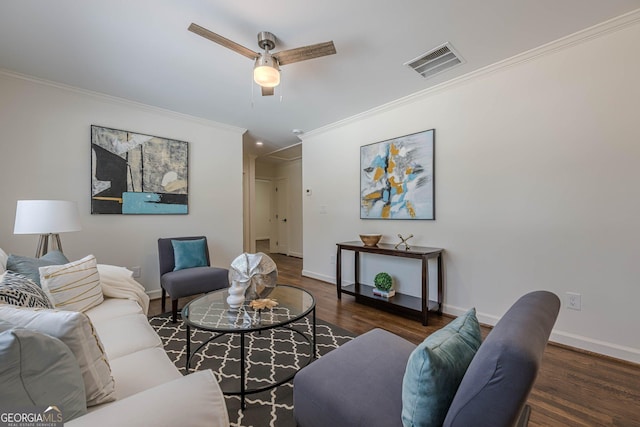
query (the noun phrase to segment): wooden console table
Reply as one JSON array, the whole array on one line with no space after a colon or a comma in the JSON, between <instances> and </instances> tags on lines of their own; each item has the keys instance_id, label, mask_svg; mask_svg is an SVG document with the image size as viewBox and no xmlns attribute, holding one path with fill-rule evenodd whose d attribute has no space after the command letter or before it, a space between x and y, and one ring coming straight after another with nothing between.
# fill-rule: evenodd
<instances>
[{"instance_id":1,"label":"wooden console table","mask_svg":"<svg viewBox=\"0 0 640 427\"><path fill-rule=\"evenodd\" d=\"M427 325L427 311L435 311L440 315L442 311L443 281L442 262L443 249L426 247L412 246L407 251L403 247L395 250L394 245L381 243L375 246L365 246L361 241L352 241L348 242L337 243L336 276L337 298L341 299L342 293L355 296L356 301L389 311L395 312L421 321L423 325ZM360 283L360 252L389 256L417 259L421 259L421 298L410 296L396 292L395 296L388 298L380 297L373 294L374 287L366 285ZM347 286L342 286L342 250L354 251L354 263L355 283ZM438 274L438 295L435 301L429 299L429 285L428 262L429 258L437 258Z\"/></svg>"}]
</instances>

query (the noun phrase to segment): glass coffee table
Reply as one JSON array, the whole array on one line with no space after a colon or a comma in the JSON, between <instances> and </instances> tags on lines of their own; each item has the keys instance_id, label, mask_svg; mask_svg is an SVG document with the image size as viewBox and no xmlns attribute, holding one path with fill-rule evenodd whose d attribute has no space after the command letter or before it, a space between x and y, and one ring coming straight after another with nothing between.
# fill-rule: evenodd
<instances>
[{"instance_id":1,"label":"glass coffee table","mask_svg":"<svg viewBox=\"0 0 640 427\"><path fill-rule=\"evenodd\" d=\"M225 395L239 395L241 400L241 408L245 409L245 396L274 388L291 380L299 369L309 364L316 356L316 322L314 297L306 290L288 285L277 285L268 297L277 301L278 305L272 309L256 310L249 306L250 301L245 301L239 309L232 310L227 303L228 288L209 293L190 302L182 309L182 315L186 328L186 372L189 372L192 358L210 343L228 334L239 334L240 389L222 390ZM247 388L246 367L248 361L245 343L246 337L255 334L261 335L265 330L284 329L301 338L310 345L311 351L306 361L302 361L294 372L281 378L257 378L257 384L267 384ZM213 336L200 344L192 353L191 348L191 328L212 332ZM311 315L312 328L310 335L290 325L304 318Z\"/></svg>"}]
</instances>

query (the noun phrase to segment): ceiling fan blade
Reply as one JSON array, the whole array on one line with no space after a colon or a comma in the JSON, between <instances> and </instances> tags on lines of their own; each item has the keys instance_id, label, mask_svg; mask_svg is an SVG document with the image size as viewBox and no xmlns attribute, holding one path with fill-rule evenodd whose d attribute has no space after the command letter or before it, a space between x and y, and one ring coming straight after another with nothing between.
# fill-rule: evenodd
<instances>
[{"instance_id":1,"label":"ceiling fan blade","mask_svg":"<svg viewBox=\"0 0 640 427\"><path fill-rule=\"evenodd\" d=\"M274 88L272 87L261 87L262 91L262 96L270 96L274 95Z\"/></svg>"},{"instance_id":2,"label":"ceiling fan blade","mask_svg":"<svg viewBox=\"0 0 640 427\"><path fill-rule=\"evenodd\" d=\"M285 65L315 58L335 54L336 50L333 41L326 42L287 50L272 54L272 56L278 60L279 65Z\"/></svg>"},{"instance_id":3,"label":"ceiling fan blade","mask_svg":"<svg viewBox=\"0 0 640 427\"><path fill-rule=\"evenodd\" d=\"M235 42L202 27L194 23L192 23L188 28L188 30L209 40L221 45L238 53L250 59L255 60L259 55L258 53Z\"/></svg>"}]
</instances>

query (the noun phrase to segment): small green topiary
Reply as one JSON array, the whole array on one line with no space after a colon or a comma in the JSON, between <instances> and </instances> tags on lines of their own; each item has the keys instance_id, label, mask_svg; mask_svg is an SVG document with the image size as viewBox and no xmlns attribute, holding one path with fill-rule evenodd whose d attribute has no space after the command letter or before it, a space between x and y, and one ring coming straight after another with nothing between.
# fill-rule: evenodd
<instances>
[{"instance_id":1,"label":"small green topiary","mask_svg":"<svg viewBox=\"0 0 640 427\"><path fill-rule=\"evenodd\" d=\"M384 291L388 291L392 289L393 283L392 277L387 273L385 272L381 272L376 275L374 279L374 284L376 288L381 290Z\"/></svg>"}]
</instances>

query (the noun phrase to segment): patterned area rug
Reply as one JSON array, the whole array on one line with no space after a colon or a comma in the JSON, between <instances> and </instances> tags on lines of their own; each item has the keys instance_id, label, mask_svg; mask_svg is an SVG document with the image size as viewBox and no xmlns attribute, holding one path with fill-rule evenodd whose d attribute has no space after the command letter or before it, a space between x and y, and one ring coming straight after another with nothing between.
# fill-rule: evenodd
<instances>
[{"instance_id":1,"label":"patterned area rug","mask_svg":"<svg viewBox=\"0 0 640 427\"><path fill-rule=\"evenodd\" d=\"M247 387L252 388L264 386L266 381L273 382L287 377L305 365L310 355L311 347L299 334L285 329L278 329L249 334L245 338L245 350L248 356L247 367ZM292 380L269 391L246 395L246 410L240 410L240 396L225 396L231 426L254 427L273 426L282 427L295 426L293 415L293 391ZM240 345L238 336L235 334L222 336L198 351L191 363L191 370L212 369L223 390L239 390L240 370ZM181 319L175 324L171 323L171 315L167 313L149 318L151 325L161 337L167 354L181 372L185 373L186 345L186 330ZM317 349L320 357L325 354L352 339L355 335L343 329L318 319L316 323L317 337ZM192 351L212 337L212 333L192 329L191 347ZM309 336L312 328L310 319L306 318L290 325Z\"/></svg>"}]
</instances>

